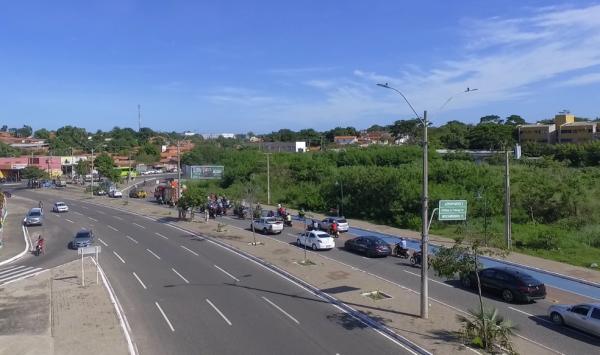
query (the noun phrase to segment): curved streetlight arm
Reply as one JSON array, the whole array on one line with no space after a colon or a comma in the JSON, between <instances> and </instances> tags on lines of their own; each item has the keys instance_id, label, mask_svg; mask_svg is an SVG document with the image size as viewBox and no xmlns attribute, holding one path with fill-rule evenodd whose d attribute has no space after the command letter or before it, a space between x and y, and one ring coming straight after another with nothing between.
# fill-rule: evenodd
<instances>
[{"instance_id":1,"label":"curved streetlight arm","mask_svg":"<svg viewBox=\"0 0 600 355\"><path fill-rule=\"evenodd\" d=\"M395 88L388 85L390 84L387 83L383 84L379 83L376 85L385 88L390 89L396 92L401 95L406 102L409 106L417 118L422 122L423 122L423 120L413 107L404 94Z\"/></svg>"},{"instance_id":2,"label":"curved streetlight arm","mask_svg":"<svg viewBox=\"0 0 600 355\"><path fill-rule=\"evenodd\" d=\"M459 92L451 96L442 104L438 110L439 111L441 111L454 97L463 93L467 93L479 90L476 88L471 88L467 87L466 90Z\"/></svg>"}]
</instances>

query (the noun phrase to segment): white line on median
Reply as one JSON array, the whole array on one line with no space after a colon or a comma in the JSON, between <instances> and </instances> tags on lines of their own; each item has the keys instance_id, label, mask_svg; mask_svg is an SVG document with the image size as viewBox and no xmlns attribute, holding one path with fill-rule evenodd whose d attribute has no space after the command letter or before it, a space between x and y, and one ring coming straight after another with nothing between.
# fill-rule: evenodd
<instances>
[{"instance_id":1,"label":"white line on median","mask_svg":"<svg viewBox=\"0 0 600 355\"><path fill-rule=\"evenodd\" d=\"M158 303L159 302L155 302L155 304L159 310L165 320L170 328L173 333L175 331L171 323L165 313L162 309Z\"/></svg>"},{"instance_id":2,"label":"white line on median","mask_svg":"<svg viewBox=\"0 0 600 355\"><path fill-rule=\"evenodd\" d=\"M124 220L122 218L117 216L113 216L113 218L120 220Z\"/></svg>"},{"instance_id":3,"label":"white line on median","mask_svg":"<svg viewBox=\"0 0 600 355\"><path fill-rule=\"evenodd\" d=\"M100 214L101 214L105 215L106 213L100 210L95 211Z\"/></svg>"},{"instance_id":4,"label":"white line on median","mask_svg":"<svg viewBox=\"0 0 600 355\"><path fill-rule=\"evenodd\" d=\"M99 237L98 239L104 246L108 247L108 244L101 239Z\"/></svg>"},{"instance_id":5,"label":"white line on median","mask_svg":"<svg viewBox=\"0 0 600 355\"><path fill-rule=\"evenodd\" d=\"M197 256L199 256L199 254L188 248L182 245L180 245L182 248Z\"/></svg>"},{"instance_id":6,"label":"white line on median","mask_svg":"<svg viewBox=\"0 0 600 355\"><path fill-rule=\"evenodd\" d=\"M274 307L280 311L296 323L299 324L301 323L295 318L288 313L280 307L267 298L263 296L262 297L263 299Z\"/></svg>"},{"instance_id":7,"label":"white line on median","mask_svg":"<svg viewBox=\"0 0 600 355\"><path fill-rule=\"evenodd\" d=\"M107 225L107 227L115 231L118 231L118 229L110 225Z\"/></svg>"},{"instance_id":8,"label":"white line on median","mask_svg":"<svg viewBox=\"0 0 600 355\"><path fill-rule=\"evenodd\" d=\"M114 251L113 250L113 254L123 263L125 263L124 259L118 254Z\"/></svg>"},{"instance_id":9,"label":"white line on median","mask_svg":"<svg viewBox=\"0 0 600 355\"><path fill-rule=\"evenodd\" d=\"M65 217L65 221L67 221L73 224L75 223L75 222L69 219L66 219Z\"/></svg>"},{"instance_id":10,"label":"white line on median","mask_svg":"<svg viewBox=\"0 0 600 355\"><path fill-rule=\"evenodd\" d=\"M140 228L145 229L145 227L141 225L136 223L131 223L134 225L138 226Z\"/></svg>"},{"instance_id":11,"label":"white line on median","mask_svg":"<svg viewBox=\"0 0 600 355\"><path fill-rule=\"evenodd\" d=\"M534 318L541 321L551 324L555 324L554 323L548 320L541 317L537 316L534 315L521 310L513 307L511 306L507 307L507 308L525 315L529 317Z\"/></svg>"},{"instance_id":12,"label":"white line on median","mask_svg":"<svg viewBox=\"0 0 600 355\"><path fill-rule=\"evenodd\" d=\"M172 267L172 271L178 275L183 281L189 284L189 281L173 268Z\"/></svg>"},{"instance_id":13,"label":"white line on median","mask_svg":"<svg viewBox=\"0 0 600 355\"><path fill-rule=\"evenodd\" d=\"M132 273L133 275L141 285L144 289L147 289L146 285L145 285L135 272Z\"/></svg>"},{"instance_id":14,"label":"white line on median","mask_svg":"<svg viewBox=\"0 0 600 355\"><path fill-rule=\"evenodd\" d=\"M443 282L438 281L430 278L429 280L436 283L452 288L452 286ZM416 273L411 272L406 270L403 271L405 272L412 275L419 277L421 277L421 275Z\"/></svg>"},{"instance_id":15,"label":"white line on median","mask_svg":"<svg viewBox=\"0 0 600 355\"><path fill-rule=\"evenodd\" d=\"M156 235L160 237L165 239L169 239L169 238L157 232L155 232Z\"/></svg>"},{"instance_id":16,"label":"white line on median","mask_svg":"<svg viewBox=\"0 0 600 355\"><path fill-rule=\"evenodd\" d=\"M138 241L130 236L128 235L126 235L126 239L127 238L133 242L137 244L138 244Z\"/></svg>"},{"instance_id":17,"label":"white line on median","mask_svg":"<svg viewBox=\"0 0 600 355\"><path fill-rule=\"evenodd\" d=\"M145 249L155 257L160 260L161 258L155 253L149 249Z\"/></svg>"},{"instance_id":18,"label":"white line on median","mask_svg":"<svg viewBox=\"0 0 600 355\"><path fill-rule=\"evenodd\" d=\"M97 222L98 222L98 220L94 218L90 217L88 217L89 219L94 221Z\"/></svg>"},{"instance_id":19,"label":"white line on median","mask_svg":"<svg viewBox=\"0 0 600 355\"><path fill-rule=\"evenodd\" d=\"M214 265L215 267L233 279L238 282L239 282L241 281L228 272L220 267L216 265Z\"/></svg>"},{"instance_id":20,"label":"white line on median","mask_svg":"<svg viewBox=\"0 0 600 355\"><path fill-rule=\"evenodd\" d=\"M208 299L206 299L207 303L209 303L209 304L228 324L229 325L231 326L232 324L224 314Z\"/></svg>"}]
</instances>

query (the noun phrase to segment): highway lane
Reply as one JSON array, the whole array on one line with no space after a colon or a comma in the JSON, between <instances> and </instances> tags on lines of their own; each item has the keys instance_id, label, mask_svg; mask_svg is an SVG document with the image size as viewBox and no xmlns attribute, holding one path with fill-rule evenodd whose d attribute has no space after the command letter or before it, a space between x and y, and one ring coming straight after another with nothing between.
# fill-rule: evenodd
<instances>
[{"instance_id":1,"label":"highway lane","mask_svg":"<svg viewBox=\"0 0 600 355\"><path fill-rule=\"evenodd\" d=\"M546 316L547 307L554 303L549 300L543 300L528 304L507 304L493 295L486 294L486 305L498 308L501 313L519 326L518 334L523 337L546 346L548 350L556 353L577 354L587 354L599 351L600 341L599 339L576 330L553 325ZM348 233L341 236L336 242L337 247L329 251L319 251L313 254L335 260L351 268L357 268L392 283L406 287L418 292L420 288L420 268L411 267L408 260L394 257L370 259L358 254L348 252L343 249L343 242L354 235ZM436 277L431 269L430 295L432 299L465 312L476 307L478 303L476 294L460 287L457 283ZM297 224L293 229L286 228L282 234L273 236L263 236L288 245L294 244L300 231L301 224ZM232 217L223 217L222 222L247 230L249 222ZM582 301L582 297L561 293L561 302L567 303Z\"/></svg>"},{"instance_id":2,"label":"highway lane","mask_svg":"<svg viewBox=\"0 0 600 355\"><path fill-rule=\"evenodd\" d=\"M73 235L78 228L88 226L94 229L99 245L103 246L101 261L132 325L135 341L141 353L196 353L205 351L211 353L281 353L284 348L286 353L346 354L375 352L380 353L408 353L395 344L308 292L253 263L208 242L193 238L189 234L137 216L125 214L112 209L93 206L80 201L70 203L71 212L57 216L47 216L47 224L59 235Z\"/></svg>"}]
</instances>

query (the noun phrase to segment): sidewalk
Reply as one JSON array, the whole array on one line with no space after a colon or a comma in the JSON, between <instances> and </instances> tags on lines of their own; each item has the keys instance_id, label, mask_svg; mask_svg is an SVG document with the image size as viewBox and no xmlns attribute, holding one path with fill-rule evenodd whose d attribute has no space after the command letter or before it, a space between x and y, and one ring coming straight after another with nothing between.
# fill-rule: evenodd
<instances>
[{"instance_id":1,"label":"sidewalk","mask_svg":"<svg viewBox=\"0 0 600 355\"><path fill-rule=\"evenodd\" d=\"M18 255L24 251L26 245L25 242L22 229L23 219L29 209L28 207L27 200L19 197L14 196L8 200L7 198L8 213L3 230L3 243L0 249L0 266L4 260L5 261Z\"/></svg>"},{"instance_id":2,"label":"sidewalk","mask_svg":"<svg viewBox=\"0 0 600 355\"><path fill-rule=\"evenodd\" d=\"M283 241L260 235L255 237L264 244L257 246L250 245L253 239L251 232L229 226L223 231L217 232L218 221L211 220L207 223L198 221L188 222L177 222L177 225L192 231L213 237L217 241L254 256L266 263L281 269L302 280L364 314L402 336L436 354L471 354L472 350L466 348L457 341L455 333L459 327L456 321L457 310L431 300L430 308L430 319L424 320L419 317L418 312L419 297L418 293L398 285L382 280L374 275L353 269L320 253L308 252L309 258L315 264L304 266L299 262L304 259L304 251ZM108 199L93 199L93 202L130 211L165 221L176 221L177 210L132 200ZM515 336L514 341L516 349L521 353L540 354L549 353L544 349ZM345 313L337 313L333 320L346 327L364 327L364 325L355 321ZM372 291L380 291L392 297L376 301L361 294ZM79 199L84 199L80 194Z\"/></svg>"},{"instance_id":3,"label":"sidewalk","mask_svg":"<svg viewBox=\"0 0 600 355\"><path fill-rule=\"evenodd\" d=\"M0 355L17 355L21 354L44 355L63 354L67 355L90 354L123 355L128 354L128 347L114 307L104 286L95 283L95 266L88 257L84 261L86 273L86 286L81 288L81 261L77 260L32 277L6 285L2 289L0 296Z\"/></svg>"}]
</instances>

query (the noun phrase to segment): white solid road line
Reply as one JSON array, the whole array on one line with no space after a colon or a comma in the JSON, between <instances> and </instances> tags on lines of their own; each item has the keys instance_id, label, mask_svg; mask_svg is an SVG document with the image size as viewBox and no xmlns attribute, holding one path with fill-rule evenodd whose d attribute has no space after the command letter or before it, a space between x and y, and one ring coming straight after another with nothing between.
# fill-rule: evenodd
<instances>
[{"instance_id":1,"label":"white solid road line","mask_svg":"<svg viewBox=\"0 0 600 355\"><path fill-rule=\"evenodd\" d=\"M155 232L156 235L160 237L165 239L169 239L169 238L157 232Z\"/></svg>"},{"instance_id":2,"label":"white solid road line","mask_svg":"<svg viewBox=\"0 0 600 355\"><path fill-rule=\"evenodd\" d=\"M108 247L108 244L102 240L103 239L98 238L99 242L101 242L104 246Z\"/></svg>"},{"instance_id":3,"label":"white solid road line","mask_svg":"<svg viewBox=\"0 0 600 355\"><path fill-rule=\"evenodd\" d=\"M85 209L90 209L88 207L82 205L78 207Z\"/></svg>"},{"instance_id":4,"label":"white solid road line","mask_svg":"<svg viewBox=\"0 0 600 355\"><path fill-rule=\"evenodd\" d=\"M88 217L89 219L94 221L97 222L98 222L98 220L94 218L90 217Z\"/></svg>"},{"instance_id":5,"label":"white solid road line","mask_svg":"<svg viewBox=\"0 0 600 355\"><path fill-rule=\"evenodd\" d=\"M141 225L136 223L131 223L134 225L138 226L140 228L145 229L145 227Z\"/></svg>"},{"instance_id":6,"label":"white solid road line","mask_svg":"<svg viewBox=\"0 0 600 355\"><path fill-rule=\"evenodd\" d=\"M130 236L128 235L126 235L126 239L127 238L133 242L137 244L138 244L138 241Z\"/></svg>"},{"instance_id":7,"label":"white solid road line","mask_svg":"<svg viewBox=\"0 0 600 355\"><path fill-rule=\"evenodd\" d=\"M263 299L277 309L287 316L289 318L295 322L295 323L300 324L300 322L295 318L288 313L280 307L267 298L263 296L262 297Z\"/></svg>"},{"instance_id":8,"label":"white solid road line","mask_svg":"<svg viewBox=\"0 0 600 355\"><path fill-rule=\"evenodd\" d=\"M176 274L185 282L189 284L189 281L184 277L177 271L173 268L172 267L172 271Z\"/></svg>"},{"instance_id":9,"label":"white solid road line","mask_svg":"<svg viewBox=\"0 0 600 355\"><path fill-rule=\"evenodd\" d=\"M228 272L220 267L216 265L213 266L215 267L233 279L238 282L239 282L241 281Z\"/></svg>"},{"instance_id":10,"label":"white solid road line","mask_svg":"<svg viewBox=\"0 0 600 355\"><path fill-rule=\"evenodd\" d=\"M25 269L21 269L10 273L7 273L0 278L0 282L3 282L29 275L39 271L43 269L42 268L38 268L26 267Z\"/></svg>"},{"instance_id":11,"label":"white solid road line","mask_svg":"<svg viewBox=\"0 0 600 355\"><path fill-rule=\"evenodd\" d=\"M207 303L209 303L209 304L228 324L229 325L231 326L232 324L224 314L208 299L206 299Z\"/></svg>"},{"instance_id":12,"label":"white solid road line","mask_svg":"<svg viewBox=\"0 0 600 355\"><path fill-rule=\"evenodd\" d=\"M110 225L107 225L107 227L115 231L118 231L118 229Z\"/></svg>"},{"instance_id":13,"label":"white solid road line","mask_svg":"<svg viewBox=\"0 0 600 355\"><path fill-rule=\"evenodd\" d=\"M6 273L19 269L26 267L22 265L20 266L12 267L4 269L1 271L0 272L0 276Z\"/></svg>"},{"instance_id":14,"label":"white solid road line","mask_svg":"<svg viewBox=\"0 0 600 355\"><path fill-rule=\"evenodd\" d=\"M529 317L534 318L538 320L542 321L549 324L554 324L554 323L548 320L541 317L537 316L534 315L521 310L513 307L511 306L507 307L507 308L525 315Z\"/></svg>"},{"instance_id":15,"label":"white solid road line","mask_svg":"<svg viewBox=\"0 0 600 355\"><path fill-rule=\"evenodd\" d=\"M73 224L75 223L75 222L69 219L66 219L65 217L65 221L67 221Z\"/></svg>"},{"instance_id":16,"label":"white solid road line","mask_svg":"<svg viewBox=\"0 0 600 355\"><path fill-rule=\"evenodd\" d=\"M430 278L429 280L436 283L440 284L447 287L453 288L454 287L450 285L440 281L435 280ZM411 272L406 270L403 271L405 272L412 275L419 277L421 277L421 275L416 273Z\"/></svg>"},{"instance_id":17,"label":"white solid road line","mask_svg":"<svg viewBox=\"0 0 600 355\"><path fill-rule=\"evenodd\" d=\"M174 332L175 331L171 323L165 313L162 309L158 303L159 302L155 302L155 304L159 310L163 317L167 323L172 332Z\"/></svg>"},{"instance_id":18,"label":"white solid road line","mask_svg":"<svg viewBox=\"0 0 600 355\"><path fill-rule=\"evenodd\" d=\"M199 256L199 254L188 248L182 245L180 245L182 248L197 256Z\"/></svg>"},{"instance_id":19,"label":"white solid road line","mask_svg":"<svg viewBox=\"0 0 600 355\"><path fill-rule=\"evenodd\" d=\"M114 251L113 250L113 254L123 263L125 263L125 262L121 256Z\"/></svg>"},{"instance_id":20,"label":"white solid road line","mask_svg":"<svg viewBox=\"0 0 600 355\"><path fill-rule=\"evenodd\" d=\"M123 220L121 217L117 216L112 215L114 216L112 217L119 220Z\"/></svg>"},{"instance_id":21,"label":"white solid road line","mask_svg":"<svg viewBox=\"0 0 600 355\"><path fill-rule=\"evenodd\" d=\"M155 257L160 260L161 258L155 253L149 249L145 249Z\"/></svg>"},{"instance_id":22,"label":"white solid road line","mask_svg":"<svg viewBox=\"0 0 600 355\"><path fill-rule=\"evenodd\" d=\"M148 288L146 286L135 272L132 273L133 275L145 290L146 289Z\"/></svg>"}]
</instances>

